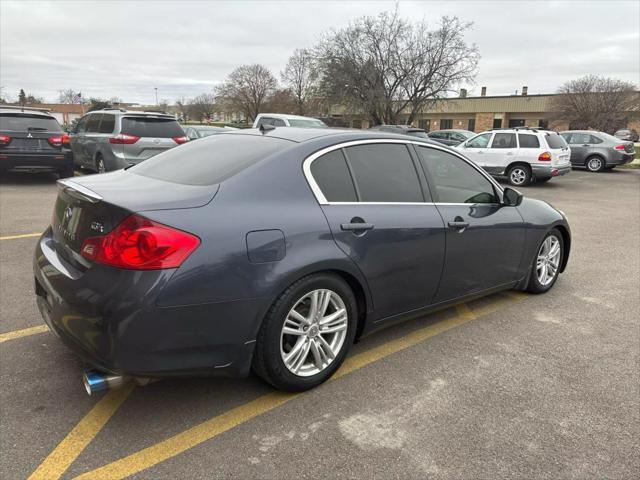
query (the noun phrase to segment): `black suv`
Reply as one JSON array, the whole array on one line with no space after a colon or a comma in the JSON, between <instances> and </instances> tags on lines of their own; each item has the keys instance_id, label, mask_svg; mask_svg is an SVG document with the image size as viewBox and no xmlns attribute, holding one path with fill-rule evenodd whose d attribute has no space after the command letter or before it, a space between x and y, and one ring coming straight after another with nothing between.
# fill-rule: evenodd
<instances>
[{"instance_id":1,"label":"black suv","mask_svg":"<svg viewBox=\"0 0 640 480\"><path fill-rule=\"evenodd\" d=\"M47 110L27 107L20 107L0 106L0 174L10 171L35 172L57 172L61 178L74 176L73 156L69 146L69 137L62 129L59 123Z\"/></svg>"}]
</instances>

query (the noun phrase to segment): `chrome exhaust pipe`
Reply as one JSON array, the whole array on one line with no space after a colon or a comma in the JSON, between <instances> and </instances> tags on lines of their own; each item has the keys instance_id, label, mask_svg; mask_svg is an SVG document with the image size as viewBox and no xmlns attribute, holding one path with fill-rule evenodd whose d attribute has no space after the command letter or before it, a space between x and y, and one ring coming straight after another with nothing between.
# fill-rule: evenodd
<instances>
[{"instance_id":1,"label":"chrome exhaust pipe","mask_svg":"<svg viewBox=\"0 0 640 480\"><path fill-rule=\"evenodd\" d=\"M86 370L82 377L84 386L87 393L89 395L102 391L119 388L131 379L128 377L106 373L96 370Z\"/></svg>"}]
</instances>

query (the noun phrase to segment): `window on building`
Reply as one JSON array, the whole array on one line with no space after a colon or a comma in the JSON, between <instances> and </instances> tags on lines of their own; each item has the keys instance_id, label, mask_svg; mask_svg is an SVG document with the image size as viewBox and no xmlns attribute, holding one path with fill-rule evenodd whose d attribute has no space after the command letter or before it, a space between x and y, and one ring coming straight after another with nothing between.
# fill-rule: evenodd
<instances>
[{"instance_id":1,"label":"window on building","mask_svg":"<svg viewBox=\"0 0 640 480\"><path fill-rule=\"evenodd\" d=\"M540 128L544 128L544 129L548 128L549 123L548 120L544 119L540 119L538 122L539 129Z\"/></svg>"},{"instance_id":2,"label":"window on building","mask_svg":"<svg viewBox=\"0 0 640 480\"><path fill-rule=\"evenodd\" d=\"M493 128L502 128L502 119L500 118L495 118L493 122Z\"/></svg>"},{"instance_id":3,"label":"window on building","mask_svg":"<svg viewBox=\"0 0 640 480\"><path fill-rule=\"evenodd\" d=\"M525 125L525 120L523 119L509 119L508 124L509 128L524 127Z\"/></svg>"},{"instance_id":4,"label":"window on building","mask_svg":"<svg viewBox=\"0 0 640 480\"><path fill-rule=\"evenodd\" d=\"M468 120L467 130L474 132L475 130L475 118L472 118Z\"/></svg>"},{"instance_id":5,"label":"window on building","mask_svg":"<svg viewBox=\"0 0 640 480\"><path fill-rule=\"evenodd\" d=\"M426 147L419 147L420 159L431 182L434 186L437 197L434 201L445 203L498 203L494 188L490 181L474 168L462 159L447 152Z\"/></svg>"},{"instance_id":6,"label":"window on building","mask_svg":"<svg viewBox=\"0 0 640 480\"><path fill-rule=\"evenodd\" d=\"M341 150L335 150L324 155L312 162L310 169L314 179L328 202L356 202L357 198L354 186L343 154Z\"/></svg>"},{"instance_id":7,"label":"window on building","mask_svg":"<svg viewBox=\"0 0 640 480\"><path fill-rule=\"evenodd\" d=\"M537 136L528 134L518 134L518 137L520 148L539 148L540 144Z\"/></svg>"},{"instance_id":8,"label":"window on building","mask_svg":"<svg viewBox=\"0 0 640 480\"><path fill-rule=\"evenodd\" d=\"M449 129L453 128L453 120L451 119L443 119L441 120L440 121L440 129Z\"/></svg>"},{"instance_id":9,"label":"window on building","mask_svg":"<svg viewBox=\"0 0 640 480\"><path fill-rule=\"evenodd\" d=\"M419 122L418 127L428 132L430 131L430 120L428 119L420 119Z\"/></svg>"},{"instance_id":10,"label":"window on building","mask_svg":"<svg viewBox=\"0 0 640 480\"><path fill-rule=\"evenodd\" d=\"M362 202L424 202L423 196L418 177L413 161L406 146L399 144L373 144L350 147L345 149L346 157L352 172L357 191Z\"/></svg>"},{"instance_id":11,"label":"window on building","mask_svg":"<svg viewBox=\"0 0 640 480\"><path fill-rule=\"evenodd\" d=\"M357 119L352 121L352 128L361 129L362 127L362 120Z\"/></svg>"},{"instance_id":12,"label":"window on building","mask_svg":"<svg viewBox=\"0 0 640 480\"><path fill-rule=\"evenodd\" d=\"M516 135L513 133L496 133L490 147L494 149L499 148L517 148L516 139Z\"/></svg>"}]
</instances>

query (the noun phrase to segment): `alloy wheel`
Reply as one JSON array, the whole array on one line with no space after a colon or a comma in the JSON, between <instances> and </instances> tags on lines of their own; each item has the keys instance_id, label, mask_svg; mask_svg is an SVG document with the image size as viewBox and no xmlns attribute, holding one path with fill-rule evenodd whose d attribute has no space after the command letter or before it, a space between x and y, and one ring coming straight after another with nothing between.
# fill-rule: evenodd
<instances>
[{"instance_id":1,"label":"alloy wheel","mask_svg":"<svg viewBox=\"0 0 640 480\"><path fill-rule=\"evenodd\" d=\"M536 265L536 273L538 281L542 286L546 286L550 284L557 275L560 261L561 251L560 240L554 235L550 235L543 242L538 253Z\"/></svg>"},{"instance_id":2,"label":"alloy wheel","mask_svg":"<svg viewBox=\"0 0 640 480\"><path fill-rule=\"evenodd\" d=\"M524 169L520 168L513 168L510 174L510 179L512 184L517 185L521 185L525 182L527 177L527 173Z\"/></svg>"},{"instance_id":3,"label":"alloy wheel","mask_svg":"<svg viewBox=\"0 0 640 480\"><path fill-rule=\"evenodd\" d=\"M599 171L602 167L602 161L599 157L594 157L588 160L587 167L590 171L595 172Z\"/></svg>"},{"instance_id":4,"label":"alloy wheel","mask_svg":"<svg viewBox=\"0 0 640 480\"><path fill-rule=\"evenodd\" d=\"M280 348L281 357L288 370L295 375L306 377L315 375L323 371L331 364L341 351L347 336L348 320L348 314L344 301L336 292L326 289L318 289L307 293L296 301L286 317L281 331Z\"/></svg>"}]
</instances>

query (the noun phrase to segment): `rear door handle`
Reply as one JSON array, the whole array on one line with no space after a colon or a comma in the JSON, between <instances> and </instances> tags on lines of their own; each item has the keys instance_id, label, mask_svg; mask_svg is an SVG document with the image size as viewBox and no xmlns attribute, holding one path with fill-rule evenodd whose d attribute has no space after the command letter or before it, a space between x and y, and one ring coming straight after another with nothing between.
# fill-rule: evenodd
<instances>
[{"instance_id":1,"label":"rear door handle","mask_svg":"<svg viewBox=\"0 0 640 480\"><path fill-rule=\"evenodd\" d=\"M374 225L370 223L342 223L341 226L341 230L346 231L361 231L370 230L374 228Z\"/></svg>"}]
</instances>

